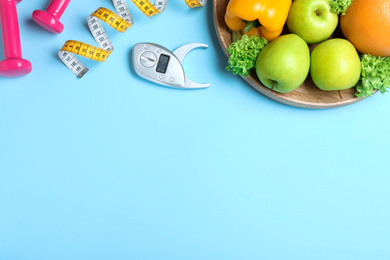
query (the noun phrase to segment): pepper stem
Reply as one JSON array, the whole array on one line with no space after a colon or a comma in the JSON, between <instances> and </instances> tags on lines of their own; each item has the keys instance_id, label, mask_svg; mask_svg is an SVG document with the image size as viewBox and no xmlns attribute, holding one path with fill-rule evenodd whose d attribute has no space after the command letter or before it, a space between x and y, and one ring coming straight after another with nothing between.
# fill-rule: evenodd
<instances>
[{"instance_id":1,"label":"pepper stem","mask_svg":"<svg viewBox=\"0 0 390 260\"><path fill-rule=\"evenodd\" d=\"M246 25L243 30L246 32L248 32L252 30L255 25L257 25L257 20L253 21L248 21Z\"/></svg>"}]
</instances>

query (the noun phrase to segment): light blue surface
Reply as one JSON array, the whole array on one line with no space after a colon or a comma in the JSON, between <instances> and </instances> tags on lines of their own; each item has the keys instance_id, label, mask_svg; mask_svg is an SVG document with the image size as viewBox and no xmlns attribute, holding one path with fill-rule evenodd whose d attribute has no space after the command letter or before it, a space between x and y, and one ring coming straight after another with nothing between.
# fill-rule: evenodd
<instances>
[{"instance_id":1,"label":"light blue surface","mask_svg":"<svg viewBox=\"0 0 390 260\"><path fill-rule=\"evenodd\" d=\"M390 94L377 94L366 100L341 108L325 110L307 110L284 105L259 94L241 79L223 70L227 63L214 32L211 1L205 8L191 10L180 0L170 0L166 12L148 19L129 1L136 24L123 35L105 26L116 49L104 64L80 58L91 70L80 80L58 60L57 53L66 40L72 39L96 45L86 26L86 17L101 6L114 10L110 1L72 0L61 19L66 28L61 35L52 35L39 27L30 19L34 9L44 9L49 1L23 1L18 5L23 56L33 64L33 73L21 78L0 78L0 260L39 259L158 259L269 260L292 259L306 260L390 259L390 190L389 137ZM188 77L199 83L211 83L210 89L190 91L177 90L158 86L137 77L130 63L132 46L140 42L153 42L161 44L172 50L186 43L200 42L209 44L208 48L191 51L183 62ZM0 59L5 58L0 50Z\"/></svg>"}]
</instances>

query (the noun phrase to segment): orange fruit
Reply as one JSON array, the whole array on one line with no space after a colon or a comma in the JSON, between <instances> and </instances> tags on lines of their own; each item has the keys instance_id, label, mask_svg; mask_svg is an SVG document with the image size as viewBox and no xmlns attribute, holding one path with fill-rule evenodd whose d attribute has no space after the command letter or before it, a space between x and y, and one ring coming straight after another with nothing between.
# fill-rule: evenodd
<instances>
[{"instance_id":1,"label":"orange fruit","mask_svg":"<svg viewBox=\"0 0 390 260\"><path fill-rule=\"evenodd\" d=\"M344 37L352 43L358 51L364 54L369 54L383 57L390 56L390 0L353 0L352 3L347 10L345 14L340 16L340 26Z\"/></svg>"}]
</instances>

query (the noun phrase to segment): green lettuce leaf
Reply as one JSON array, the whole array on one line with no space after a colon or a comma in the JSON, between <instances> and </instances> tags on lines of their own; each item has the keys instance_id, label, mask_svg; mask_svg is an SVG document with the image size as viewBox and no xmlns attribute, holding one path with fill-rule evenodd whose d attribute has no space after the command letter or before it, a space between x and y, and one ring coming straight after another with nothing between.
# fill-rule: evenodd
<instances>
[{"instance_id":1,"label":"green lettuce leaf","mask_svg":"<svg viewBox=\"0 0 390 260\"><path fill-rule=\"evenodd\" d=\"M346 11L351 4L353 0L329 0L331 8L331 11L335 13L344 15Z\"/></svg>"},{"instance_id":2,"label":"green lettuce leaf","mask_svg":"<svg viewBox=\"0 0 390 260\"><path fill-rule=\"evenodd\" d=\"M390 87L390 57L379 57L373 56L369 54L363 54L361 57L361 66L362 70L361 77L356 87L356 96L360 98L369 97L378 90L383 94L383 93L387 92Z\"/></svg>"},{"instance_id":3,"label":"green lettuce leaf","mask_svg":"<svg viewBox=\"0 0 390 260\"><path fill-rule=\"evenodd\" d=\"M250 70L256 66L256 61L258 56L261 51L268 43L268 42L265 38L257 36L252 36L250 37L244 34L241 39L233 43L228 47L227 52L229 56L228 64L229 64L226 68L226 70L231 72L236 75L240 75L246 78L250 74Z\"/></svg>"}]
</instances>

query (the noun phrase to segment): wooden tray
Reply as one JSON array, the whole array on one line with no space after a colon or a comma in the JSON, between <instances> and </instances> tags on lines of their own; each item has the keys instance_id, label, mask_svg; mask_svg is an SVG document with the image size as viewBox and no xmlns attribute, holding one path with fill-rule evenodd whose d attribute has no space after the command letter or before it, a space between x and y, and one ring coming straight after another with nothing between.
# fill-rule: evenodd
<instances>
[{"instance_id":1,"label":"wooden tray","mask_svg":"<svg viewBox=\"0 0 390 260\"><path fill-rule=\"evenodd\" d=\"M355 96L356 88L352 88L340 91L324 91L315 86L309 75L303 84L293 91L286 93L278 93L262 85L257 76L255 70L247 77L242 77L247 83L261 93L270 98L285 104L298 107L314 109L324 109L345 106L362 100ZM213 13L215 29L221 46L224 53L228 58L227 49L232 41L230 32L229 32L224 20L224 17L229 0L213 0ZM338 34L332 37L343 37L339 31ZM309 45L311 51L316 45Z\"/></svg>"}]
</instances>

